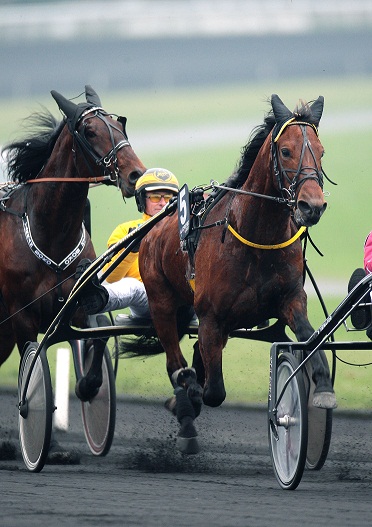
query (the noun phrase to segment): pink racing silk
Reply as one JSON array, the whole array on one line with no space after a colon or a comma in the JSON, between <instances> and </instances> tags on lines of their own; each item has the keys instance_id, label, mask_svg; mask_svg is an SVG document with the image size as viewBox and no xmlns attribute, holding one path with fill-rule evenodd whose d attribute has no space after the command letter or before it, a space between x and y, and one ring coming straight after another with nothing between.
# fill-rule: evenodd
<instances>
[{"instance_id":1,"label":"pink racing silk","mask_svg":"<svg viewBox=\"0 0 372 527\"><path fill-rule=\"evenodd\" d=\"M372 232L370 232L365 241L364 248L364 268L368 273L372 273Z\"/></svg>"}]
</instances>

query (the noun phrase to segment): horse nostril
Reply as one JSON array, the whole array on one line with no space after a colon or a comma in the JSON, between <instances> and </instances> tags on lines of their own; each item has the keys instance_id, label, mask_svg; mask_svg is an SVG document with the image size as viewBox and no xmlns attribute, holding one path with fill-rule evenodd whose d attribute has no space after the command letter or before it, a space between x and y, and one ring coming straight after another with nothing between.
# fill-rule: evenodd
<instances>
[{"instance_id":1,"label":"horse nostril","mask_svg":"<svg viewBox=\"0 0 372 527\"><path fill-rule=\"evenodd\" d=\"M141 177L142 173L139 171L134 171L129 174L128 179L129 183L134 186L138 179Z\"/></svg>"},{"instance_id":2,"label":"horse nostril","mask_svg":"<svg viewBox=\"0 0 372 527\"><path fill-rule=\"evenodd\" d=\"M320 206L315 205L313 206L308 203L308 202L301 200L299 200L297 206L300 211L304 217L311 218L320 218L326 209L327 207L327 203L325 202Z\"/></svg>"},{"instance_id":3,"label":"horse nostril","mask_svg":"<svg viewBox=\"0 0 372 527\"><path fill-rule=\"evenodd\" d=\"M312 215L313 211L313 207L310 206L306 201L300 200L299 200L297 204L298 209L300 210L302 214L307 216Z\"/></svg>"}]
</instances>

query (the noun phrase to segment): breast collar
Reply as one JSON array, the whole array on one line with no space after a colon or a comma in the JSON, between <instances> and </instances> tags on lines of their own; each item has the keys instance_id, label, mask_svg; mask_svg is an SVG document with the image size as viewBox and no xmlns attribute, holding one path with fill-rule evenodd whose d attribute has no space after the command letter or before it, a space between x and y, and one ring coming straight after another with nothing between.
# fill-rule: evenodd
<instances>
[{"instance_id":1,"label":"breast collar","mask_svg":"<svg viewBox=\"0 0 372 527\"><path fill-rule=\"evenodd\" d=\"M44 262L49 268L58 273L60 273L68 268L78 257L82 252L86 244L86 234L85 229L83 224L81 237L78 243L74 249L59 263L57 263L43 253L37 246L32 236L29 218L26 212L22 215L22 220L25 237L28 245L30 249L38 259Z\"/></svg>"}]
</instances>

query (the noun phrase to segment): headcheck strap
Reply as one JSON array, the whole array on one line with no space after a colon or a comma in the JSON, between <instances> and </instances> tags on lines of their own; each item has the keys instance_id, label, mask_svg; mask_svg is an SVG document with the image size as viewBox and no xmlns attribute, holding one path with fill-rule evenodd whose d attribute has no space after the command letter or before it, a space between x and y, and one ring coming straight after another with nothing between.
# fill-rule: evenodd
<instances>
[{"instance_id":1,"label":"headcheck strap","mask_svg":"<svg viewBox=\"0 0 372 527\"><path fill-rule=\"evenodd\" d=\"M287 126L296 124L301 125L305 125L310 126L315 130L317 137L318 135L318 128L313 124L301 121L296 121L296 117L293 117L284 122L284 123L280 128L278 132L276 134L276 130L273 130L273 141L274 143L278 141L281 135Z\"/></svg>"},{"instance_id":2,"label":"headcheck strap","mask_svg":"<svg viewBox=\"0 0 372 527\"><path fill-rule=\"evenodd\" d=\"M29 219L27 213L23 213L22 219L25 237L29 247L36 257L42 261L50 268L55 272L59 272L63 271L68 268L71 263L81 254L86 244L86 237L84 225L82 228L82 234L80 240L75 248L58 264L48 257L38 248L33 239L30 226Z\"/></svg>"},{"instance_id":3,"label":"headcheck strap","mask_svg":"<svg viewBox=\"0 0 372 527\"><path fill-rule=\"evenodd\" d=\"M279 244L271 245L263 245L248 241L237 233L229 223L228 229L236 238L244 244L254 248L269 250L285 248L293 243L306 231L306 227L302 226L297 232L294 236L285 242Z\"/></svg>"}]
</instances>

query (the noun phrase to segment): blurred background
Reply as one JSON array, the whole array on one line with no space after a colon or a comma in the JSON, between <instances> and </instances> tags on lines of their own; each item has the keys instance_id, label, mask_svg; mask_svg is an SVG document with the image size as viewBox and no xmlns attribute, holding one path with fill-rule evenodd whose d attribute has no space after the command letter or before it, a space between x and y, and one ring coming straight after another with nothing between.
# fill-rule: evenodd
<instances>
[{"instance_id":1,"label":"blurred background","mask_svg":"<svg viewBox=\"0 0 372 527\"><path fill-rule=\"evenodd\" d=\"M372 74L372 2L368 0L205 0L160 0L54 1L2 1L0 11L1 59L0 97L26 97L43 95L51 88L74 94L83 83L92 83L99 90L151 89L155 90L201 86L227 85L233 83L271 81L330 76L368 75Z\"/></svg>"},{"instance_id":2,"label":"blurred background","mask_svg":"<svg viewBox=\"0 0 372 527\"><path fill-rule=\"evenodd\" d=\"M320 137L325 149L324 170L337 186L325 183L328 208L320 223L312 229L311 236L324 257L309 247L308 262L331 310L346 296L348 279L353 270L363 265L363 242L372 227L370 211L371 193L372 83L372 0L197 0L130 0L84 1L0 0L0 146L23 134L22 120L42 105L58 116L58 110L49 92L54 88L68 98L78 97L90 83L100 96L104 110L128 117L127 131L133 147L146 166L164 166L175 172L181 184L208 184L212 178L222 182L230 175L254 126L262 123L271 93L277 93L292 111L299 100L312 101L322 94L325 98L324 114L320 124ZM138 215L133 199L124 204L118 192L111 188L91 189L93 239L98 255L105 250L107 238L116 225ZM314 326L318 326L325 318L309 286L309 314ZM348 369L351 384L356 381Z\"/></svg>"}]
</instances>

